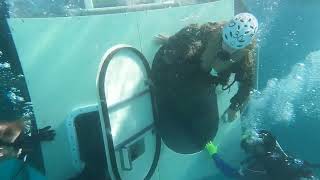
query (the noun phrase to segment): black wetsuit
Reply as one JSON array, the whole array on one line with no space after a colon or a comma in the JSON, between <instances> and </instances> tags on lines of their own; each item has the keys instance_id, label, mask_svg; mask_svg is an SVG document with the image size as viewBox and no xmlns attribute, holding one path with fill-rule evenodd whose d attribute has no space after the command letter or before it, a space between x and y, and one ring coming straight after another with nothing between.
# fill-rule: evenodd
<instances>
[{"instance_id":1,"label":"black wetsuit","mask_svg":"<svg viewBox=\"0 0 320 180\"><path fill-rule=\"evenodd\" d=\"M208 23L201 26L193 24L184 28L174 35L169 38L168 42L159 49L155 56L152 67L152 77L155 87L155 92L157 99L157 104L159 115L159 120L157 126L166 144L170 147L179 142L168 140L170 135L169 131L180 131L176 128L181 128L182 133L173 135L182 137L178 141L183 141L185 137L190 136L191 142L184 142L187 144L194 143L195 148L202 149L207 141L214 137L217 131L219 118L215 90L216 85L219 83L225 85L228 81L231 73L236 73L236 80L242 83L237 94L231 99L231 104L242 104L249 94L252 78L244 78L240 64L236 64L226 71L219 73L219 76L213 76L208 72L203 71L200 66L201 61L200 58L206 47L209 34L222 27L217 23ZM181 145L181 152L185 148Z\"/></svg>"},{"instance_id":2,"label":"black wetsuit","mask_svg":"<svg viewBox=\"0 0 320 180\"><path fill-rule=\"evenodd\" d=\"M251 162L247 166L247 167L244 171L245 177L247 177L243 179L250 179L277 180L298 180L303 177L306 178L311 178L313 174L312 169L305 161L291 157L284 157L276 153L268 153L267 155L260 157L251 157Z\"/></svg>"},{"instance_id":3,"label":"black wetsuit","mask_svg":"<svg viewBox=\"0 0 320 180\"><path fill-rule=\"evenodd\" d=\"M265 134L264 142L268 144L266 148L268 152L264 155L258 156L253 156L246 159L242 164L244 168L245 179L249 179L275 180L298 180L303 177L306 178L311 178L313 174L312 171L312 165L305 161L286 155L282 150L280 146L276 143L276 139L272 136L270 132L264 131L259 131Z\"/></svg>"}]
</instances>

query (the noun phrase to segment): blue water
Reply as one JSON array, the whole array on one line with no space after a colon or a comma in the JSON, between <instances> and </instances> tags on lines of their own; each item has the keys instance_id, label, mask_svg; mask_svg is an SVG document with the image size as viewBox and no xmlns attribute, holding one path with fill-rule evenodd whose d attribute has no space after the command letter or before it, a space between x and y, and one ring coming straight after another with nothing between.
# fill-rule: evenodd
<instances>
[{"instance_id":1,"label":"blue water","mask_svg":"<svg viewBox=\"0 0 320 180\"><path fill-rule=\"evenodd\" d=\"M273 5L274 9L270 10L263 6L252 2L260 2L255 0L247 0L248 6L268 27L261 43L259 75L259 89L262 90L267 86L267 82L272 78L285 79L290 73L295 64L300 63L306 63L306 57L312 52L320 50L320 24L319 20L320 16L320 1L316 0L303 1L299 0L284 0L264 1L265 5ZM292 99L294 117L290 120L289 124L275 124L270 127L274 133L278 136L279 140L285 149L303 158L316 162L320 162L320 158L317 154L320 150L319 128L320 126L320 115L319 110L320 106L319 89L316 84L313 84L315 92L307 91L307 84L299 86L303 89L297 96ZM312 76L320 78L319 67L314 67L320 65L318 62L313 64L305 64L306 74L303 81L311 81ZM314 103L313 112L305 112L301 107L303 101L311 103L311 99ZM289 84L281 88L291 93L293 87ZM309 72L314 69L317 72ZM314 60L319 62L319 59Z\"/></svg>"}]
</instances>

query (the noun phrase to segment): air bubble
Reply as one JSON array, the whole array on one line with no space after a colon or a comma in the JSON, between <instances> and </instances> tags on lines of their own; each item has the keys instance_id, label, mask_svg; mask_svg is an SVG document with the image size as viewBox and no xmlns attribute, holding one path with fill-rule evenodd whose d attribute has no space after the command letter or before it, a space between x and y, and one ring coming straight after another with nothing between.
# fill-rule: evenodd
<instances>
[{"instance_id":1,"label":"air bubble","mask_svg":"<svg viewBox=\"0 0 320 180\"><path fill-rule=\"evenodd\" d=\"M289 125L300 119L296 118L296 109L300 109L304 113L306 117L314 118L320 111L318 104L320 96L315 96L318 85L320 82L319 76L320 68L320 51L310 53L302 63L298 63L292 67L291 72L285 77L281 79L271 79L267 82L267 86L259 94L257 90L250 93L250 101L249 101L246 113L242 117L247 121L244 125L248 128L265 128L269 126L278 124Z\"/></svg>"},{"instance_id":2,"label":"air bubble","mask_svg":"<svg viewBox=\"0 0 320 180\"><path fill-rule=\"evenodd\" d=\"M7 93L7 95L10 99L12 103L16 104L20 102L24 101L24 98L15 94L14 92L10 91Z\"/></svg>"},{"instance_id":3,"label":"air bubble","mask_svg":"<svg viewBox=\"0 0 320 180\"><path fill-rule=\"evenodd\" d=\"M8 63L6 62L4 63L0 63L0 69L3 68L10 68L12 66Z\"/></svg>"}]
</instances>

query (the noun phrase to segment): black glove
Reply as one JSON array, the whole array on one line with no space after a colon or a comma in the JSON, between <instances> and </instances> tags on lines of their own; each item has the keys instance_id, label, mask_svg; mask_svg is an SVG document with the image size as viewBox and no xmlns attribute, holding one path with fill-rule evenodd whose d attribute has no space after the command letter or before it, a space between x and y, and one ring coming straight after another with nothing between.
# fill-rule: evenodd
<instances>
[{"instance_id":1,"label":"black glove","mask_svg":"<svg viewBox=\"0 0 320 180\"><path fill-rule=\"evenodd\" d=\"M35 144L42 141L52 141L54 138L56 134L54 130L50 129L51 127L52 126L47 126L43 128L38 130L37 131L32 133L31 136L25 135L20 135L15 142L14 145L16 149L22 148L24 150L32 150L34 145Z\"/></svg>"},{"instance_id":2,"label":"black glove","mask_svg":"<svg viewBox=\"0 0 320 180\"><path fill-rule=\"evenodd\" d=\"M32 134L31 138L35 141L50 141L54 140L55 134L56 136L55 130L51 129L50 130L51 126L47 126L43 128L38 130L38 132L37 132L33 134Z\"/></svg>"},{"instance_id":3,"label":"black glove","mask_svg":"<svg viewBox=\"0 0 320 180\"><path fill-rule=\"evenodd\" d=\"M26 158L29 153L32 152L35 147L35 143L36 144L42 141L52 141L54 138L56 134L54 130L50 129L51 127L52 126L47 126L34 132L31 136L21 133L14 143L13 143L8 146L13 146L18 153L18 159L20 159L26 161Z\"/></svg>"}]
</instances>

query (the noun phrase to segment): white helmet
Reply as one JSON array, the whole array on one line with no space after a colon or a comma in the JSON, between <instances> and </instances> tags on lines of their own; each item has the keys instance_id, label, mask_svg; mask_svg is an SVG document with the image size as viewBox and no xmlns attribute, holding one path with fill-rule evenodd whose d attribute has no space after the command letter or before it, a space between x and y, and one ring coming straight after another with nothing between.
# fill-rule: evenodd
<instances>
[{"instance_id":1,"label":"white helmet","mask_svg":"<svg viewBox=\"0 0 320 180\"><path fill-rule=\"evenodd\" d=\"M258 22L256 18L252 14L246 13L239 13L241 14L237 14L228 24L227 23L223 29L223 34L222 32L223 39L226 44L232 48L237 49L241 49L245 47L251 43L257 32L258 28Z\"/></svg>"}]
</instances>

